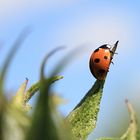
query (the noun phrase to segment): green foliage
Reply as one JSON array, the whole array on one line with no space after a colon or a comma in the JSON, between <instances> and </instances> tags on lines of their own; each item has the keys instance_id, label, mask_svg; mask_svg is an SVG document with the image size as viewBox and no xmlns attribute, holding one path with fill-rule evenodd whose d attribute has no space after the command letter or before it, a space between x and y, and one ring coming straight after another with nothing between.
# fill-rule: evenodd
<instances>
[{"instance_id":1,"label":"green foliage","mask_svg":"<svg viewBox=\"0 0 140 140\"><path fill-rule=\"evenodd\" d=\"M71 129L74 135L79 138L82 139L88 138L86 137L92 132L96 125L98 112L99 112L100 103L102 95L103 89L104 81L98 81L98 79L94 85L85 96L81 101L69 115L68 114L67 120L71 125Z\"/></svg>"},{"instance_id":2,"label":"green foliage","mask_svg":"<svg viewBox=\"0 0 140 140\"><path fill-rule=\"evenodd\" d=\"M132 105L130 104L128 100L126 100L126 105L127 103L128 110L130 114L130 121L129 126L126 132L121 138L121 140L138 140L139 138L138 126L136 118L135 112Z\"/></svg>"},{"instance_id":3,"label":"green foliage","mask_svg":"<svg viewBox=\"0 0 140 140\"><path fill-rule=\"evenodd\" d=\"M119 138L101 138L98 140L139 140L139 136L140 136L138 129L138 126L136 118L135 112L132 105L131 104L128 100L126 100L126 104L129 112L130 114L130 121L129 126L126 132Z\"/></svg>"},{"instance_id":4,"label":"green foliage","mask_svg":"<svg viewBox=\"0 0 140 140\"><path fill-rule=\"evenodd\" d=\"M30 87L26 92L24 98L24 100L25 104L29 102L28 101L32 98L33 95L39 91L41 82L39 82L41 81L37 82ZM55 76L49 79L45 79L47 82L47 80L51 80L50 84L51 82L51 84L58 80L62 79L64 77L62 76Z\"/></svg>"},{"instance_id":5,"label":"green foliage","mask_svg":"<svg viewBox=\"0 0 140 140\"><path fill-rule=\"evenodd\" d=\"M76 55L77 50L72 51L69 55L65 57L63 61L55 68L50 77L46 77L44 73L45 66L46 62L50 57L54 55L54 53L63 48L63 47L54 50L45 57L41 66L40 77L39 81L34 84L28 89L26 89L28 82L27 78L19 88L13 99L9 100L5 97L4 85L6 74L11 61L19 47L25 39L28 34L29 30L25 29L21 34L14 44L6 59L2 68L1 67L0 80L0 140L40 140L38 139L45 140L83 140L87 138L89 134L93 131L96 125L98 114L100 108L100 104L103 92L103 89L105 81L96 81L95 83L80 102L70 113L65 119L57 109L58 105L64 101L59 97L52 93L52 84L56 81L62 79L62 76L56 76L61 69L67 64L71 57ZM130 113L130 123L127 131L122 137L118 138L101 138L98 140L139 140L138 135L139 136L137 127L137 123L134 110L131 104L127 100L128 109ZM39 93L39 95L36 104L33 108L34 108L31 113L27 113L31 111L31 107L28 102L32 98L35 93ZM112 58L117 47L117 42L114 46L112 50Z\"/></svg>"}]
</instances>

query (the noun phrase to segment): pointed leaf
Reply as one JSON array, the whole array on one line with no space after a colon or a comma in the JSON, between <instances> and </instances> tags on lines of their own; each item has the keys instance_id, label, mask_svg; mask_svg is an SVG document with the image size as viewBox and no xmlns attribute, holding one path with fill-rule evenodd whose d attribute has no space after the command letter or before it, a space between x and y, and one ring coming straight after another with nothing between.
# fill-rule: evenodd
<instances>
[{"instance_id":1,"label":"pointed leaf","mask_svg":"<svg viewBox=\"0 0 140 140\"><path fill-rule=\"evenodd\" d=\"M19 107L23 109L24 101L23 103L24 99L24 95L28 81L28 79L26 79L24 83L21 85L16 94L12 101L12 104L16 106L17 107Z\"/></svg>"},{"instance_id":2,"label":"pointed leaf","mask_svg":"<svg viewBox=\"0 0 140 140\"><path fill-rule=\"evenodd\" d=\"M26 91L24 99L25 104L33 97L31 96L35 96L33 95L38 92L40 88L40 82L41 81L37 82L34 84ZM51 83L55 83L54 82L63 78L62 76L54 76L54 77L50 79L52 80ZM47 78L46 81L48 80Z\"/></svg>"},{"instance_id":3,"label":"pointed leaf","mask_svg":"<svg viewBox=\"0 0 140 140\"><path fill-rule=\"evenodd\" d=\"M82 140L87 138L88 135L92 132L96 125L98 112L99 112L100 105L103 89L104 81L99 81L97 80L94 85L85 96L81 101L75 108L68 116L66 119L71 124L71 128L74 135Z\"/></svg>"}]
</instances>

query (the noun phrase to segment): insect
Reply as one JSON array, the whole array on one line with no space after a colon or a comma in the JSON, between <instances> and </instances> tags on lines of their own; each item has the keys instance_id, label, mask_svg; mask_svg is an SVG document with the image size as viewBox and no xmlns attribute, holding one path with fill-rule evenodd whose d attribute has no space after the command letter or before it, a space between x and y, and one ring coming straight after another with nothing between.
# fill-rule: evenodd
<instances>
[{"instance_id":1,"label":"insect","mask_svg":"<svg viewBox=\"0 0 140 140\"><path fill-rule=\"evenodd\" d=\"M111 45L107 44L105 44L101 46L95 50L92 54L90 58L89 64L90 70L92 74L96 79L101 80L105 80L105 78L107 74L107 73L109 70L109 66L112 61L113 64L112 59L112 54L113 52L111 50ZM116 45L118 44L118 40L115 44Z\"/></svg>"}]
</instances>

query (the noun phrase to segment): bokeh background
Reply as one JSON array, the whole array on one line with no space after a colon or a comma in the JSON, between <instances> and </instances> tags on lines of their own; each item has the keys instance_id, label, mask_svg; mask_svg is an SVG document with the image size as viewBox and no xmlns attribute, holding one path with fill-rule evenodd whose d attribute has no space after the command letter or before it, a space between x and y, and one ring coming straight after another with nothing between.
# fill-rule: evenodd
<instances>
[{"instance_id":1,"label":"bokeh background","mask_svg":"<svg viewBox=\"0 0 140 140\"><path fill-rule=\"evenodd\" d=\"M39 1L35 0L14 0L10 1L6 0L0 0L0 64L1 66L3 61L15 40L24 27L29 26L32 31L24 43L13 61L8 73L5 86L8 96L12 96L11 91L16 90L26 77L30 78L28 87L39 79L39 71L41 62L46 53L58 46L65 46L68 48L60 52L53 57L49 62L46 68L46 75L48 75L56 65L63 57L66 54L72 49L81 46L85 48L83 52L75 58L72 61L60 74L64 76L64 79L60 81L56 84L55 90L57 94L68 100L68 104L61 106L60 110L65 117L71 110L72 110L94 83L95 79L90 73L88 64L90 56L93 50L102 45L107 43L112 45L119 39L118 51L117 49L118 54L113 58L114 66L112 65L106 81L98 119L97 126L93 134L89 135L89 140L102 136L117 136L122 134L126 130L128 123L128 118L129 118L126 106L124 102L125 98L129 99L135 108L138 116L140 116L140 112L139 108L140 104L140 57L140 19L139 15L140 11L140 2L137 0L119 0L115 1L107 0L42 0ZM31 104L34 104L35 98L31 100Z\"/></svg>"}]
</instances>

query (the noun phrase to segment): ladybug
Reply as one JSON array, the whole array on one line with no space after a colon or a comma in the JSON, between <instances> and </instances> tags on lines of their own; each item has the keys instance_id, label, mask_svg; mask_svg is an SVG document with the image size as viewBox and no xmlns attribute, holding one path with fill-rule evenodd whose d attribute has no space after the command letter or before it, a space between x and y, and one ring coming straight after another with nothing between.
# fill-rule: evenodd
<instances>
[{"instance_id":1,"label":"ladybug","mask_svg":"<svg viewBox=\"0 0 140 140\"><path fill-rule=\"evenodd\" d=\"M91 56L90 59L89 64L90 70L92 74L96 79L101 80L105 80L105 78L107 74L107 73L109 70L109 66L112 61L112 54L113 52L111 50L111 46L109 44L105 44L101 46L95 50L94 51ZM118 40L115 44L116 45L118 44Z\"/></svg>"}]
</instances>

